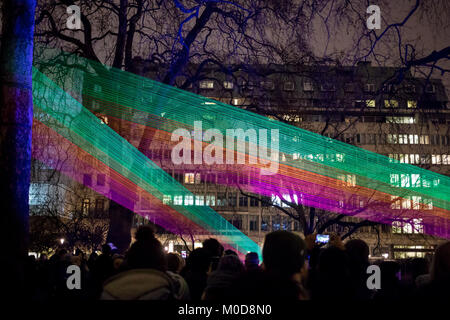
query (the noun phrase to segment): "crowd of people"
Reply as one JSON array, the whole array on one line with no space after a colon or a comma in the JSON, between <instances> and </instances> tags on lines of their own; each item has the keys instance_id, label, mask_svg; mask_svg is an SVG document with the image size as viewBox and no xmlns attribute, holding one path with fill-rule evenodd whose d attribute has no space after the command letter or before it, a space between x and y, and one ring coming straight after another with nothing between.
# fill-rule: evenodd
<instances>
[{"instance_id":1,"label":"crowd of people","mask_svg":"<svg viewBox=\"0 0 450 320\"><path fill-rule=\"evenodd\" d=\"M402 263L394 261L382 261L379 265L381 273L381 287L377 289L368 287L369 246L363 241L355 238L344 243L335 236L325 248L316 244L314 234L304 240L296 234L286 231L277 231L267 234L264 242L261 262L256 252L248 252L243 260L234 250L226 250L218 240L211 238L204 241L203 246L192 251L185 260L178 253L166 253L162 245L150 227L141 227L136 232L135 241L124 255L114 252L108 244L103 245L101 254L91 253L88 259L81 250L71 253L64 249L60 249L48 259L44 254L37 261L31 255L26 271L29 298L35 300L61 300L68 299L91 300L162 300L211 301L215 302L234 301L318 300L322 299L375 300L422 299L448 299L450 284L450 241L438 246L431 262L424 258L414 258ZM71 265L78 265L81 271L81 288L70 290L67 285L68 274L66 269Z\"/></svg>"}]
</instances>

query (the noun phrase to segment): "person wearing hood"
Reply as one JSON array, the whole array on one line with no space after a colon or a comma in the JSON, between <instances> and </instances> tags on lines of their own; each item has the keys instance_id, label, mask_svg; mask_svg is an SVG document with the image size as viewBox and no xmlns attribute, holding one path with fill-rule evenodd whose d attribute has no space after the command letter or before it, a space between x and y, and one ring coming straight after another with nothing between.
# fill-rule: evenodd
<instances>
[{"instance_id":1,"label":"person wearing hood","mask_svg":"<svg viewBox=\"0 0 450 320\"><path fill-rule=\"evenodd\" d=\"M123 271L108 279L103 286L103 291L100 298L102 300L189 300L189 294L188 286L182 277L167 270L167 257L160 242L154 236L153 230L146 226L138 229L136 233L136 240L129 249L121 266Z\"/></svg>"}]
</instances>

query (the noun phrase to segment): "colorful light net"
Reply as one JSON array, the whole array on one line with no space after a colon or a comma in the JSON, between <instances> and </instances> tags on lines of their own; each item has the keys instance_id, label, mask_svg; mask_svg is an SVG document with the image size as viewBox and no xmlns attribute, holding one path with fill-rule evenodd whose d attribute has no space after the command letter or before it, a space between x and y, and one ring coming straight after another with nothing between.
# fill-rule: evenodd
<instances>
[{"instance_id":1,"label":"colorful light net","mask_svg":"<svg viewBox=\"0 0 450 320\"><path fill-rule=\"evenodd\" d=\"M36 119L77 147L74 151L78 163L83 163L87 153L106 167L96 166L111 178L111 192L105 195L137 211L136 202L160 220L162 226L172 228L193 222L197 226L230 239L244 250L255 251L255 244L202 202L196 207L196 194L191 193L160 168L178 168L173 162L173 153L163 159L160 154L142 154L125 139L132 140L124 133L122 138L98 118L104 116L126 128L132 128L141 133L141 147L162 146L171 151L182 141L191 148L183 150L184 169L200 169L217 174L216 184L230 187L276 199L283 198L295 203L383 223L410 223L422 232L449 238L449 202L450 178L416 166L400 163L387 157L222 103L127 72L107 67L79 57L48 50L41 54L36 65L48 78L36 70L34 80ZM137 195L145 191L148 198L143 203ZM215 163L208 163L205 154L214 155ZM51 121L40 121L39 117L50 117ZM244 175L248 181L239 181ZM178 224L176 217L184 220ZM174 138L174 132L182 133ZM77 171L70 167L65 171Z\"/></svg>"}]
</instances>

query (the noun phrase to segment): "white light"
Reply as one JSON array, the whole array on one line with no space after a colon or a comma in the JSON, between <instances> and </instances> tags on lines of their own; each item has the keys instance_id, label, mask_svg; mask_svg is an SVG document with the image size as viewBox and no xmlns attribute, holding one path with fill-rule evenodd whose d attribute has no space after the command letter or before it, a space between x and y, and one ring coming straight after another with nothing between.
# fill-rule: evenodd
<instances>
[{"instance_id":1,"label":"white light","mask_svg":"<svg viewBox=\"0 0 450 320\"><path fill-rule=\"evenodd\" d=\"M170 241L169 244L168 248L168 252L170 252L170 253L174 251L174 245L173 241Z\"/></svg>"},{"instance_id":2,"label":"white light","mask_svg":"<svg viewBox=\"0 0 450 320\"><path fill-rule=\"evenodd\" d=\"M389 255L388 253L385 253L381 255L386 259L390 256Z\"/></svg>"},{"instance_id":3,"label":"white light","mask_svg":"<svg viewBox=\"0 0 450 320\"><path fill-rule=\"evenodd\" d=\"M60 240L61 245L63 245L65 240L66 239L62 238Z\"/></svg>"}]
</instances>

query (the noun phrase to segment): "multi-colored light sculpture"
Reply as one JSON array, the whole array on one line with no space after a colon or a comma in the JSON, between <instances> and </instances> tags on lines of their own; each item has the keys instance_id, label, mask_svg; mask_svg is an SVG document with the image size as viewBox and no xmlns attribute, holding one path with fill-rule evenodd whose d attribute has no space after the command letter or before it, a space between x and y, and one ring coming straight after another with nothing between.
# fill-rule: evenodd
<instances>
[{"instance_id":1,"label":"multi-colored light sculpture","mask_svg":"<svg viewBox=\"0 0 450 320\"><path fill-rule=\"evenodd\" d=\"M94 112L139 128L145 138L173 148L173 131L182 128L194 133L187 138L193 149L200 144L202 152L210 143L203 141L203 134L209 130L218 130L224 138L229 137L228 129L240 129L244 132L277 132L279 145L274 147L270 140L275 136L268 134L266 140L253 140L243 136L234 139L245 147L239 150L235 145L216 145L215 153L223 153L223 160L232 153L234 160L239 153L245 157L245 165L232 164L218 165L208 167L202 163L203 168L223 173L219 184L237 184L241 189L271 197L276 196L287 197L293 201L307 205L385 223L396 221L413 220L426 227L425 232L445 237L449 236L450 219L449 204L450 178L412 165L399 163L387 157L231 106L165 85L144 77L111 68L75 56L67 55L64 64L55 63L55 56L52 50L38 65L41 70L44 65L51 66L47 74L55 83L36 72L35 81L45 82L43 88L57 90L56 83L78 99L80 103L69 103L70 109L65 108L72 97L61 92L57 95L38 92L41 101L58 99L58 104L65 107L63 112L55 106L52 110L42 108L45 114L53 112L52 118L73 132L77 132L78 137L66 136L65 129L56 131L97 159L107 158L109 167L160 200L168 199L167 204L202 227L213 226L212 231L221 230L226 223L213 223L206 214L200 217L190 211L190 205L174 205L175 196L191 199L194 195L173 187L174 180L136 149L129 153L130 145L118 135L110 136L102 133L112 131L97 118L82 108L82 104ZM249 183L238 184L235 175L244 173L249 176ZM259 170L268 168L273 164L278 169L274 174L260 175ZM261 146L270 151L254 154L249 151ZM203 125L199 135L195 133L195 123ZM143 178L156 178L160 183L156 185ZM84 67L84 71L74 71L73 64ZM279 152L279 157L270 158Z\"/></svg>"}]
</instances>

